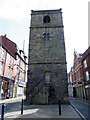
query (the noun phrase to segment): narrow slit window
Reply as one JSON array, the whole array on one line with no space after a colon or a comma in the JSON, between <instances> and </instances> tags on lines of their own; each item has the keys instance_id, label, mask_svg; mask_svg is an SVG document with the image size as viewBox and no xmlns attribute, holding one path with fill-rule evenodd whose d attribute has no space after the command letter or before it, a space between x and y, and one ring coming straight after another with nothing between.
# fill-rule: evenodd
<instances>
[{"instance_id":1,"label":"narrow slit window","mask_svg":"<svg viewBox=\"0 0 90 120\"><path fill-rule=\"evenodd\" d=\"M49 42L50 37L49 39L49 33L47 33L47 39Z\"/></svg>"},{"instance_id":2,"label":"narrow slit window","mask_svg":"<svg viewBox=\"0 0 90 120\"><path fill-rule=\"evenodd\" d=\"M44 33L44 41L46 41L46 33Z\"/></svg>"}]
</instances>

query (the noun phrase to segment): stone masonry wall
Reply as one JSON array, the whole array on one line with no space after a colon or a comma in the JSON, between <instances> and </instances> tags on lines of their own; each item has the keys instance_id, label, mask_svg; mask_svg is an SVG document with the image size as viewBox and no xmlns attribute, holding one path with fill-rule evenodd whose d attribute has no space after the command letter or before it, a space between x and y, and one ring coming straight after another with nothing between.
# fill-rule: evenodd
<instances>
[{"instance_id":1,"label":"stone masonry wall","mask_svg":"<svg viewBox=\"0 0 90 120\"><path fill-rule=\"evenodd\" d=\"M65 47L64 34L63 25L62 14L61 9L57 10L53 10L37 11L32 11L31 16L30 36L29 43L28 65L28 75L27 94L27 98L25 99L29 99L31 103L44 104L48 104L48 89L49 91L51 86L54 90L54 95L50 99L51 104L56 103L57 103L59 98L61 98L63 102L67 101L67 76L66 57ZM48 84L45 83L45 74L48 70L50 73L50 83ZM47 14L50 18L50 23L44 23L43 20L44 16L46 16ZM49 40L44 40L44 33L49 33ZM34 88L37 89L38 89L34 95L33 93L35 92ZM41 85L40 88L38 87L39 83L38 85L39 81ZM43 83L45 84L41 84L41 82ZM31 90L32 92L32 93L30 92Z\"/></svg>"}]
</instances>

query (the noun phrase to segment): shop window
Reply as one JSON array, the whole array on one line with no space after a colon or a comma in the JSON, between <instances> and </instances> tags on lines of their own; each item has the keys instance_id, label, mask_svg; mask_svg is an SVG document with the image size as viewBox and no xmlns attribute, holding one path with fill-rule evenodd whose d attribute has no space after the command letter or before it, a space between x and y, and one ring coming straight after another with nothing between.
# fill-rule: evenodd
<instances>
[{"instance_id":1,"label":"shop window","mask_svg":"<svg viewBox=\"0 0 90 120\"><path fill-rule=\"evenodd\" d=\"M4 92L5 92L5 91L7 88L7 83L5 82L3 82L2 88Z\"/></svg>"},{"instance_id":2,"label":"shop window","mask_svg":"<svg viewBox=\"0 0 90 120\"><path fill-rule=\"evenodd\" d=\"M85 58L84 63L84 67L86 68L87 67L87 63Z\"/></svg>"},{"instance_id":3,"label":"shop window","mask_svg":"<svg viewBox=\"0 0 90 120\"><path fill-rule=\"evenodd\" d=\"M10 88L10 97L13 97L13 85L11 83Z\"/></svg>"},{"instance_id":4,"label":"shop window","mask_svg":"<svg viewBox=\"0 0 90 120\"><path fill-rule=\"evenodd\" d=\"M87 82L89 79L89 74L87 70L86 75Z\"/></svg>"}]
</instances>

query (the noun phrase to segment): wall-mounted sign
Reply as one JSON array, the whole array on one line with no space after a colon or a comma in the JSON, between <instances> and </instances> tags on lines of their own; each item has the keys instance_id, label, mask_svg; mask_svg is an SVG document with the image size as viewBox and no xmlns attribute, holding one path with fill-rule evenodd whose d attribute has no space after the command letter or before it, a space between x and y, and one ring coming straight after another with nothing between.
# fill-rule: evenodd
<instances>
[{"instance_id":1,"label":"wall-mounted sign","mask_svg":"<svg viewBox=\"0 0 90 120\"><path fill-rule=\"evenodd\" d=\"M19 80L19 86L26 87L26 82L25 82L21 80Z\"/></svg>"}]
</instances>

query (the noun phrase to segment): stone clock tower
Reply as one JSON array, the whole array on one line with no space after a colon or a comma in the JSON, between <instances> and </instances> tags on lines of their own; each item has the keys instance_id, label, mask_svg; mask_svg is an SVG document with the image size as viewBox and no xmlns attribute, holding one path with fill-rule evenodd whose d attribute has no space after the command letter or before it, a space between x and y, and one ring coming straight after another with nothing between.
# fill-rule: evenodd
<instances>
[{"instance_id":1,"label":"stone clock tower","mask_svg":"<svg viewBox=\"0 0 90 120\"><path fill-rule=\"evenodd\" d=\"M31 18L30 33L29 42L28 61L28 78L26 94L26 101L30 104L56 104L58 103L58 99L61 98L62 103L67 103L68 100L67 95L67 78L66 55L65 48L64 33L63 24L62 13L62 9L58 9L60 10L51 10L31 11Z\"/></svg>"}]
</instances>

